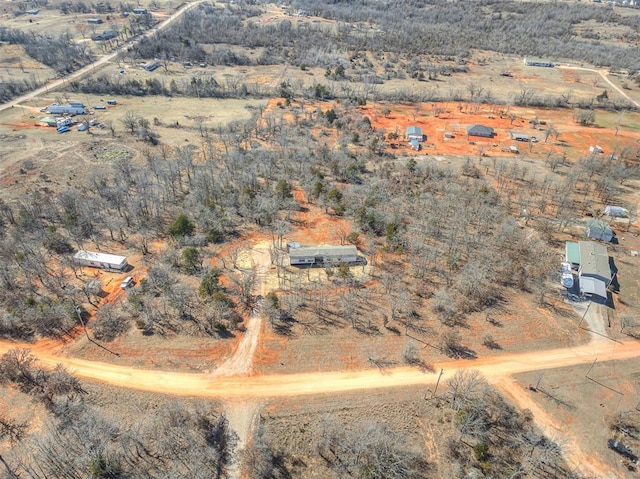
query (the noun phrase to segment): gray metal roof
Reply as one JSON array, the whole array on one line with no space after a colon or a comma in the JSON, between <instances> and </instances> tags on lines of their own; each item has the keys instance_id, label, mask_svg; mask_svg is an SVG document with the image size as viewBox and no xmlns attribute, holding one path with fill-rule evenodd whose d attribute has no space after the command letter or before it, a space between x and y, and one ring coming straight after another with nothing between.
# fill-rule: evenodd
<instances>
[{"instance_id":1,"label":"gray metal roof","mask_svg":"<svg viewBox=\"0 0 640 479\"><path fill-rule=\"evenodd\" d=\"M406 131L406 134L409 135L423 135L423 132L421 128L417 126L409 126Z\"/></svg>"},{"instance_id":2,"label":"gray metal roof","mask_svg":"<svg viewBox=\"0 0 640 479\"><path fill-rule=\"evenodd\" d=\"M579 281L580 285L580 289L581 293L585 293L594 294L607 299L607 285L601 280L596 278L588 277L581 277Z\"/></svg>"},{"instance_id":3,"label":"gray metal roof","mask_svg":"<svg viewBox=\"0 0 640 479\"><path fill-rule=\"evenodd\" d=\"M467 134L473 136L492 136L494 133L494 129L490 127L487 127L483 125L471 125L467 127Z\"/></svg>"},{"instance_id":4,"label":"gray metal roof","mask_svg":"<svg viewBox=\"0 0 640 479\"><path fill-rule=\"evenodd\" d=\"M528 134L514 131L510 131L510 134L513 139L524 139L529 140L529 136Z\"/></svg>"},{"instance_id":5,"label":"gray metal roof","mask_svg":"<svg viewBox=\"0 0 640 479\"><path fill-rule=\"evenodd\" d=\"M599 276L608 280L611 280L611 273L609 263L609 258L607 248L601 244L589 241L579 241L580 255L580 275L586 275Z\"/></svg>"},{"instance_id":6,"label":"gray metal roof","mask_svg":"<svg viewBox=\"0 0 640 479\"><path fill-rule=\"evenodd\" d=\"M357 249L354 245L336 246L326 245L328 246L319 246L307 247L293 248L289 250L290 257L298 258L316 256L320 257L323 256L348 256L357 255Z\"/></svg>"}]
</instances>

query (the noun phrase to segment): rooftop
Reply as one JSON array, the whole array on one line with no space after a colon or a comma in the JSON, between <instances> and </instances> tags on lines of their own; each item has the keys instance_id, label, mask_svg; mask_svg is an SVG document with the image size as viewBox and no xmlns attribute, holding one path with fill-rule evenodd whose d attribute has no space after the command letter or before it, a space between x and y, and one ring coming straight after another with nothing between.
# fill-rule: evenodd
<instances>
[{"instance_id":1,"label":"rooftop","mask_svg":"<svg viewBox=\"0 0 640 479\"><path fill-rule=\"evenodd\" d=\"M125 263L127 258L124 256L114 255L112 254L93 252L81 250L74 255L74 259L79 259L88 261L92 261L104 263L115 264L121 264Z\"/></svg>"},{"instance_id":2,"label":"rooftop","mask_svg":"<svg viewBox=\"0 0 640 479\"><path fill-rule=\"evenodd\" d=\"M593 275L602 277L608 280L611 280L611 275L608 252L606 247L598 243L589 241L579 241L580 257L580 271L581 275Z\"/></svg>"},{"instance_id":3,"label":"rooftop","mask_svg":"<svg viewBox=\"0 0 640 479\"><path fill-rule=\"evenodd\" d=\"M566 242L565 251L566 261L573 264L580 264L580 251L579 244L575 242L568 241Z\"/></svg>"},{"instance_id":4,"label":"rooftop","mask_svg":"<svg viewBox=\"0 0 640 479\"><path fill-rule=\"evenodd\" d=\"M469 125L467 128L467 134L480 134L493 135L494 131L494 129L493 128L482 125Z\"/></svg>"},{"instance_id":5,"label":"rooftop","mask_svg":"<svg viewBox=\"0 0 640 479\"><path fill-rule=\"evenodd\" d=\"M314 246L295 248L290 248L289 253L290 257L328 256L342 256L357 255L357 249L354 245L339 246L326 245L322 246Z\"/></svg>"}]
</instances>

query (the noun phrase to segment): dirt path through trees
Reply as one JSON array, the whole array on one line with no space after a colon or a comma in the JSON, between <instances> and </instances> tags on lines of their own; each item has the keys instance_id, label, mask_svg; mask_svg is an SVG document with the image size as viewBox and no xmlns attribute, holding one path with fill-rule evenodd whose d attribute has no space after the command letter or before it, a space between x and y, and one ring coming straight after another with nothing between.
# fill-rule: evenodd
<instances>
[{"instance_id":1,"label":"dirt path through trees","mask_svg":"<svg viewBox=\"0 0 640 479\"><path fill-rule=\"evenodd\" d=\"M571 470L583 471L591 476L604 479L614 479L618 476L611 474L607 466L598 462L594 456L585 454L581 449L578 439L568 433L567 428L557 422L543 409L537 403L531 399L524 389L514 380L505 377L494 382L494 386L517 407L522 410L527 409L532 412L535 423L544 435L561 446L563 455Z\"/></svg>"},{"instance_id":2,"label":"dirt path through trees","mask_svg":"<svg viewBox=\"0 0 640 479\"><path fill-rule=\"evenodd\" d=\"M224 409L229 428L237 434L236 457L229 472L230 478L238 478L243 477L243 452L247 447L256 423L256 418L261 405L259 400L248 400L230 402L225 405ZM246 325L246 330L244 334L232 356L213 372L213 377L245 376L251 374L254 354L258 343L262 322L261 300L258 300ZM271 263L268 249L254 247L251 251L251 267L253 274L253 293L264 299L266 292L266 274Z\"/></svg>"},{"instance_id":3,"label":"dirt path through trees","mask_svg":"<svg viewBox=\"0 0 640 479\"><path fill-rule=\"evenodd\" d=\"M255 350L257 346L262 322L261 299L259 299L254 307L253 311L246 325L246 331L233 355L213 372L213 376L239 376L246 375L250 373ZM253 293L263 298L267 292L265 278L269 267L271 263L268 250L261 248L255 248L251 250L251 265L253 273Z\"/></svg>"}]
</instances>

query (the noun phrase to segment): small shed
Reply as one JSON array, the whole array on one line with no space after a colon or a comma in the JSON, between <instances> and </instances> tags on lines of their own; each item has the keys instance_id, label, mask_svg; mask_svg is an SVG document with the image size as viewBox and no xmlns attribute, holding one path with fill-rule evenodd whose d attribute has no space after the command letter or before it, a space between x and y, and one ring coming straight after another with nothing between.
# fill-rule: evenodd
<instances>
[{"instance_id":1,"label":"small shed","mask_svg":"<svg viewBox=\"0 0 640 479\"><path fill-rule=\"evenodd\" d=\"M81 265L86 266L104 269L122 271L126 269L128 265L126 257L117 255L79 250L73 257L74 262Z\"/></svg>"},{"instance_id":2,"label":"small shed","mask_svg":"<svg viewBox=\"0 0 640 479\"><path fill-rule=\"evenodd\" d=\"M107 104L111 106L113 106L117 104L117 100L113 99L109 100L107 100Z\"/></svg>"},{"instance_id":3,"label":"small shed","mask_svg":"<svg viewBox=\"0 0 640 479\"><path fill-rule=\"evenodd\" d=\"M25 14L26 13L32 15L37 15L39 13L39 9L29 9L31 10L26 10Z\"/></svg>"},{"instance_id":4,"label":"small shed","mask_svg":"<svg viewBox=\"0 0 640 479\"><path fill-rule=\"evenodd\" d=\"M357 248L351 244L346 246L321 246L293 248L289 249L290 265L328 265L346 263L358 263L358 255Z\"/></svg>"},{"instance_id":5,"label":"small shed","mask_svg":"<svg viewBox=\"0 0 640 479\"><path fill-rule=\"evenodd\" d=\"M629 211L626 209L622 207L618 206L606 206L604 212L605 215L616 218L628 218L629 216Z\"/></svg>"},{"instance_id":6,"label":"small shed","mask_svg":"<svg viewBox=\"0 0 640 479\"><path fill-rule=\"evenodd\" d=\"M103 22L104 21L100 18L90 18L86 21L90 24L102 24Z\"/></svg>"},{"instance_id":7,"label":"small shed","mask_svg":"<svg viewBox=\"0 0 640 479\"><path fill-rule=\"evenodd\" d=\"M589 152L592 154L601 154L603 153L603 149L598 145L594 145L596 146L590 146L589 148Z\"/></svg>"},{"instance_id":8,"label":"small shed","mask_svg":"<svg viewBox=\"0 0 640 479\"><path fill-rule=\"evenodd\" d=\"M480 137L489 138L493 138L495 134L494 129L490 127L487 127L483 125L471 125L467 127L467 136Z\"/></svg>"},{"instance_id":9,"label":"small shed","mask_svg":"<svg viewBox=\"0 0 640 479\"><path fill-rule=\"evenodd\" d=\"M586 232L588 238L607 242L611 242L614 236L613 232L605 221L599 220L589 220L587 223Z\"/></svg>"},{"instance_id":10,"label":"small shed","mask_svg":"<svg viewBox=\"0 0 640 479\"><path fill-rule=\"evenodd\" d=\"M40 120L40 122L50 127L55 127L59 125L57 125L57 121L55 118L51 117L45 117Z\"/></svg>"},{"instance_id":11,"label":"small shed","mask_svg":"<svg viewBox=\"0 0 640 479\"><path fill-rule=\"evenodd\" d=\"M510 131L510 135L513 140L518 141L525 142L529 142L530 140L530 136L524 133L514 131Z\"/></svg>"},{"instance_id":12,"label":"small shed","mask_svg":"<svg viewBox=\"0 0 640 479\"><path fill-rule=\"evenodd\" d=\"M445 131L444 134L444 138L447 139L453 139L455 138L455 134L453 132L449 132Z\"/></svg>"},{"instance_id":13,"label":"small shed","mask_svg":"<svg viewBox=\"0 0 640 479\"><path fill-rule=\"evenodd\" d=\"M409 126L406 131L406 136L405 134L406 139L410 142L413 140L419 141L420 142L425 141L425 137L421 128L417 126Z\"/></svg>"},{"instance_id":14,"label":"small shed","mask_svg":"<svg viewBox=\"0 0 640 479\"><path fill-rule=\"evenodd\" d=\"M133 11L133 13L138 15L141 14L147 14L148 12L146 8L135 8L131 11Z\"/></svg>"}]
</instances>

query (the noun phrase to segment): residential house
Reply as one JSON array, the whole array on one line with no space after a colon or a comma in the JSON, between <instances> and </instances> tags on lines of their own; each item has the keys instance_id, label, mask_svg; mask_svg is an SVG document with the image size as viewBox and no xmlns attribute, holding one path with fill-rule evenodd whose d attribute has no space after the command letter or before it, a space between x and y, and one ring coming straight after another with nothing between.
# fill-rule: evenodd
<instances>
[{"instance_id":1,"label":"residential house","mask_svg":"<svg viewBox=\"0 0 640 479\"><path fill-rule=\"evenodd\" d=\"M518 141L525 142L529 142L530 140L530 136L524 133L514 131L510 131L510 135L513 140Z\"/></svg>"},{"instance_id":2,"label":"residential house","mask_svg":"<svg viewBox=\"0 0 640 479\"><path fill-rule=\"evenodd\" d=\"M549 61L535 58L525 58L523 63L527 66L544 67L554 67L554 63Z\"/></svg>"},{"instance_id":3,"label":"residential house","mask_svg":"<svg viewBox=\"0 0 640 479\"><path fill-rule=\"evenodd\" d=\"M346 246L321 246L289 248L290 265L338 265L342 263L352 264L358 262L358 252L356 247L351 244Z\"/></svg>"},{"instance_id":4,"label":"residential house","mask_svg":"<svg viewBox=\"0 0 640 479\"><path fill-rule=\"evenodd\" d=\"M123 271L128 267L127 258L124 256L80 250L73 256L74 262L81 265L104 269Z\"/></svg>"},{"instance_id":5,"label":"residential house","mask_svg":"<svg viewBox=\"0 0 640 479\"><path fill-rule=\"evenodd\" d=\"M417 126L409 126L406 131L405 137L410 143L412 140L416 140L420 142L425 141L425 137L421 128Z\"/></svg>"},{"instance_id":6,"label":"residential house","mask_svg":"<svg viewBox=\"0 0 640 479\"><path fill-rule=\"evenodd\" d=\"M578 242L580 262L578 272L580 292L584 294L594 294L603 298L607 298L607 289L612 279L608 253L606 247L598 243L590 241L582 241Z\"/></svg>"},{"instance_id":7,"label":"residential house","mask_svg":"<svg viewBox=\"0 0 640 479\"><path fill-rule=\"evenodd\" d=\"M471 125L467 127L467 136L480 137L489 138L493 138L495 135L494 128L488 127L481 125Z\"/></svg>"}]
</instances>

